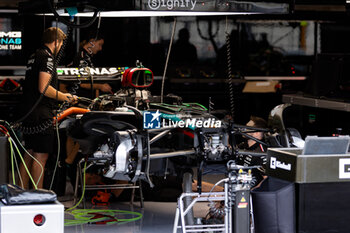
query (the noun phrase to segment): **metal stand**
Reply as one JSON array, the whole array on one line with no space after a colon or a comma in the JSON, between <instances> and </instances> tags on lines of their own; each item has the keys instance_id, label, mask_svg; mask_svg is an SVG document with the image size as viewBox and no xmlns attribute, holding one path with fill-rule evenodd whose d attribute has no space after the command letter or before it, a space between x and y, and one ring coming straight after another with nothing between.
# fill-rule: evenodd
<instances>
[{"instance_id":1,"label":"metal stand","mask_svg":"<svg viewBox=\"0 0 350 233\"><path fill-rule=\"evenodd\" d=\"M173 233L177 233L177 229L182 229L182 232L186 233L187 232L205 232L224 231L225 233L229 233L231 228L230 227L232 224L232 216L231 218L232 213L231 208L226 208L230 204L226 202L229 199L225 197L228 195L227 190L228 190L225 186L225 192L209 192L199 194L197 193L184 193L179 197L178 202L173 229ZM198 225L187 225L185 219L186 215L194 205L198 202L218 201L222 201L225 200L225 216L225 220L224 224L216 224L206 225L202 224ZM194 197L192 201L189 206L185 208L183 199L187 197ZM181 224L179 227L179 218L181 220Z\"/></svg>"},{"instance_id":2,"label":"metal stand","mask_svg":"<svg viewBox=\"0 0 350 233\"><path fill-rule=\"evenodd\" d=\"M183 233L190 232L215 232L220 231L226 233L250 233L254 232L254 225L251 221L251 216L253 216L251 199L250 194L250 183L252 180L250 169L256 167L238 167L233 164L229 164L228 167L229 173L229 177L217 182L217 184L224 182L224 192L189 193L183 193L178 200L176 213L174 222L173 233L177 233L177 229L181 229ZM185 217L197 202L209 202L218 201L224 201L224 211L225 215L224 220L224 224L207 224L189 225ZM189 197L193 198L189 205L186 208L184 198ZM244 172L243 170L249 170L248 172ZM179 220L181 220L181 225L179 225Z\"/></svg>"},{"instance_id":3,"label":"metal stand","mask_svg":"<svg viewBox=\"0 0 350 233\"><path fill-rule=\"evenodd\" d=\"M85 185L85 190L89 190L110 189L133 189L131 197L130 203L132 206L134 202L135 190L136 189L138 188L140 192L140 207L142 208L144 207L143 196L142 188L141 184L141 180L138 180L139 184L137 186L135 182L131 184L121 184L101 185ZM82 194L84 188L82 184L83 184L83 173L83 169L82 165L85 161L85 157L78 162L77 167L76 179L74 197L74 204L76 204L78 200L78 190L79 186L80 186ZM85 197L83 197L83 205L84 209L86 208ZM87 169L94 164L89 164L86 169Z\"/></svg>"}]
</instances>

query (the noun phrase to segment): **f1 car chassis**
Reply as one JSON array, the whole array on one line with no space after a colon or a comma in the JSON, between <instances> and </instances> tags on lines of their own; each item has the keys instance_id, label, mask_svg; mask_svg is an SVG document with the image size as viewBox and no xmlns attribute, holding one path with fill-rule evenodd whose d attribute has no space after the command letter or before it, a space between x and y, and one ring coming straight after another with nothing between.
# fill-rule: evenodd
<instances>
[{"instance_id":1,"label":"f1 car chassis","mask_svg":"<svg viewBox=\"0 0 350 233\"><path fill-rule=\"evenodd\" d=\"M256 131L264 131L269 134L271 138L277 138L273 135L282 135L283 142L288 142L282 119L283 107L278 107L273 112L270 121L274 130L262 129L231 124L210 113L204 106L194 103L183 103L181 97L175 95L159 96L153 96L147 89L153 82L153 74L148 68L130 68L124 72L121 83L123 88L113 95L103 95L89 102L86 108L69 108L60 113L57 118L61 123L61 128L66 128L69 136L79 143L82 154L95 161L103 162L104 166L102 170L103 176L117 180L125 180L134 182L139 179L146 180L153 187L150 177L150 172L158 169L151 168L151 161L155 159L170 159L175 166L174 170L183 174L195 166L198 170L198 191L201 192L201 172L205 163L212 162L221 162L225 163L230 160L235 160L237 152L236 148L235 135L240 134L253 139L248 133ZM147 127L146 114L151 114L152 121L157 119L157 127ZM68 114L74 114L67 118Z\"/></svg>"}]
</instances>

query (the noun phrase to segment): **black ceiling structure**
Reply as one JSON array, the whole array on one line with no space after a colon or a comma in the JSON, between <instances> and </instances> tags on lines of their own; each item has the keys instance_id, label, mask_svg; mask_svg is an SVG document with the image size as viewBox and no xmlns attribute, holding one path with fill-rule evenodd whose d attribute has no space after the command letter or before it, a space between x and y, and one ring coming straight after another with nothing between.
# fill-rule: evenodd
<instances>
[{"instance_id":1,"label":"black ceiling structure","mask_svg":"<svg viewBox=\"0 0 350 233\"><path fill-rule=\"evenodd\" d=\"M289 13L291 4L293 5L291 1L283 1L279 0L269 1L263 1L255 0L257 1L223 0L130 0L126 1L116 0L106 0L102 1L96 0L84 0L80 1L63 0L52 3L59 9L72 7L76 7L83 11L85 6L91 6L96 8L101 11L127 11L131 10L142 11L183 11L206 12L240 12L249 13L284 14ZM19 3L19 9L20 13L28 14L29 13L45 13L50 12L50 0L32 0L28 1L23 1Z\"/></svg>"},{"instance_id":2,"label":"black ceiling structure","mask_svg":"<svg viewBox=\"0 0 350 233\"><path fill-rule=\"evenodd\" d=\"M320 20L345 21L349 21L349 7L345 0L279 0L267 1L253 0L255 1L247 0L242 1L240 0L130 0L126 1L120 0L80 0L76 1L68 0L60 0L56 1L50 0L31 0L25 1L12 1L17 3L19 13L25 15L32 15L42 13L52 13L49 4L51 2L57 10L63 10L68 8L75 7L80 12L84 12L91 11L91 7L95 8L99 11L130 11L151 12L165 12L165 17L167 12L191 12L194 17L198 13L208 12L213 13L218 13L219 17L226 14L232 17L256 20L258 19L304 20ZM4 3L0 3L0 9L4 5L9 6ZM14 9L14 2L10 7ZM232 14L236 12L242 14ZM196 16L201 16L201 13Z\"/></svg>"}]
</instances>

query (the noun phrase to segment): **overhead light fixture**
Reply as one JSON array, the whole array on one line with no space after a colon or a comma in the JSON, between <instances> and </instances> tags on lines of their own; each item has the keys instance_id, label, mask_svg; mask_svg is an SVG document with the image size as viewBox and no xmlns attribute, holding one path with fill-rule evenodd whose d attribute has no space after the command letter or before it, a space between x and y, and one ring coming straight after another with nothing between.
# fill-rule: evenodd
<instances>
[{"instance_id":1,"label":"overhead light fixture","mask_svg":"<svg viewBox=\"0 0 350 233\"><path fill-rule=\"evenodd\" d=\"M110 0L101 1L93 0L76 0L72 6L72 1L62 0L53 7L37 7L33 9L32 4L22 4L21 11L22 13L30 12L43 15L51 15L53 8L57 11L72 8L76 8L79 13L74 16L83 17L92 17L91 8L92 7L100 12L102 17L141 17L164 16L211 16L234 15L261 14L288 14L290 11L290 0L271 0L267 1L257 0L175 0L128 0L126 5L124 1ZM68 14L60 13L59 16L68 16Z\"/></svg>"},{"instance_id":2,"label":"overhead light fixture","mask_svg":"<svg viewBox=\"0 0 350 233\"><path fill-rule=\"evenodd\" d=\"M235 12L239 14L261 13L266 14L285 14L289 13L290 5L290 1L276 0L265 1L259 0L194 0L140 0L135 2L135 9L145 11L185 11L197 13L202 12L208 12L223 13L227 14Z\"/></svg>"},{"instance_id":3,"label":"overhead light fixture","mask_svg":"<svg viewBox=\"0 0 350 233\"><path fill-rule=\"evenodd\" d=\"M3 13L8 14L6 13L11 14L18 14L18 10L16 9L0 9L0 13Z\"/></svg>"},{"instance_id":4,"label":"overhead light fixture","mask_svg":"<svg viewBox=\"0 0 350 233\"><path fill-rule=\"evenodd\" d=\"M140 17L173 16L214 16L235 15L243 15L260 14L262 13L250 12L202 12L182 11L102 11L104 12L100 12L100 16L103 17ZM84 13L79 13L74 16L78 17L92 17L94 13L90 12L86 12ZM53 16L53 14L51 13L42 13L36 15L40 15ZM69 14L67 13L61 13L60 16L67 16L68 18Z\"/></svg>"}]
</instances>

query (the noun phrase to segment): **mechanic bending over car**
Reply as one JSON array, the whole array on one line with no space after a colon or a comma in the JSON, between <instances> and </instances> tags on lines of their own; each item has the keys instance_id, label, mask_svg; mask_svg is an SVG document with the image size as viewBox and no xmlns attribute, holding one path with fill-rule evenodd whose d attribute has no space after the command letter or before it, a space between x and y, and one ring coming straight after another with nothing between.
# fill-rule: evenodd
<instances>
[{"instance_id":1,"label":"mechanic bending over car","mask_svg":"<svg viewBox=\"0 0 350 233\"><path fill-rule=\"evenodd\" d=\"M80 47L79 51L74 58L72 62L69 66L83 68L89 68L94 67L92 60L93 56L97 54L97 53L101 51L104 44L104 37L96 32L90 32L86 40L84 40L80 43ZM67 156L65 162L69 165L73 164L74 161L80 147L78 143L73 141L72 137L68 137L66 145ZM81 83L79 90L74 90L74 85L70 86L61 86L62 90L66 92L68 91L71 92L77 91L78 95L86 97L91 98L91 83ZM93 89L112 94L112 87L107 83L93 83Z\"/></svg>"},{"instance_id":2,"label":"mechanic bending over car","mask_svg":"<svg viewBox=\"0 0 350 233\"><path fill-rule=\"evenodd\" d=\"M59 91L57 89L56 59L59 52L66 37L65 33L61 29L54 27L50 27L44 31L42 39L42 47L38 49L35 53L31 55L28 61L23 90L23 107L25 114L31 113L23 120L23 135L26 149L38 162L34 161L30 155L26 154L24 156L25 163L35 183L37 183L37 188L42 188L44 178L41 174L46 164L49 154L54 147L55 134L52 122L53 120L56 101L66 101L72 103L77 102L77 96ZM29 189L29 175L26 171L23 162L20 166L20 172L23 183L23 188ZM35 105L41 95L43 95L41 100Z\"/></svg>"},{"instance_id":3,"label":"mechanic bending over car","mask_svg":"<svg viewBox=\"0 0 350 233\"><path fill-rule=\"evenodd\" d=\"M74 58L72 63L68 66L77 67L86 69L94 67L93 60L93 56L102 50L104 43L104 37L95 31L91 31L86 40L84 40L80 43L80 47L79 51ZM75 184L76 164L75 164L77 155L78 155L80 147L79 143L74 141L69 135L66 142L66 157L65 162L67 167L67 171L73 185ZM107 83L93 83L93 90L96 90L95 96L91 94L91 83L81 83L79 90L72 90L73 86L66 86L66 90L71 92L77 91L77 95L90 98L92 97L94 98L100 95L100 92L104 93L113 94L112 87ZM95 174L87 174L87 183L90 184L100 183L103 182L102 178L94 175ZM123 189L111 190L115 197L118 197L122 193ZM125 183L129 183L122 181L116 181L120 184ZM88 183L90 179L92 182Z\"/></svg>"},{"instance_id":4,"label":"mechanic bending over car","mask_svg":"<svg viewBox=\"0 0 350 233\"><path fill-rule=\"evenodd\" d=\"M90 32L86 40L83 40L80 44L79 52L75 56L71 64L67 65L70 67L74 67L83 68L87 70L94 67L92 60L93 56L97 54L97 53L101 51L104 44L104 39L101 35L94 32ZM100 91L104 93L113 94L112 87L107 83L93 83L93 88L91 88L91 83L81 83L79 89L75 90L74 85L66 85L62 84L60 88L64 91L72 93L76 91L78 95L83 97L94 98L99 95ZM92 93L91 89L96 91L95 95L90 94Z\"/></svg>"},{"instance_id":5,"label":"mechanic bending over car","mask_svg":"<svg viewBox=\"0 0 350 233\"><path fill-rule=\"evenodd\" d=\"M243 155L239 154L236 160L238 165L249 166L254 166L259 165L263 167L261 168L252 170L253 180L253 186L259 185L261 181L265 178L265 169L263 168L266 164L266 156L262 156L258 157L250 155ZM246 138L246 140L238 145L238 148L254 152L266 152L267 150L266 146L261 144L257 142L252 139ZM267 122L262 118L254 116L250 116L250 121L245 125L252 127L266 129L267 127ZM263 142L264 142L264 132L252 132L247 134Z\"/></svg>"}]
</instances>

